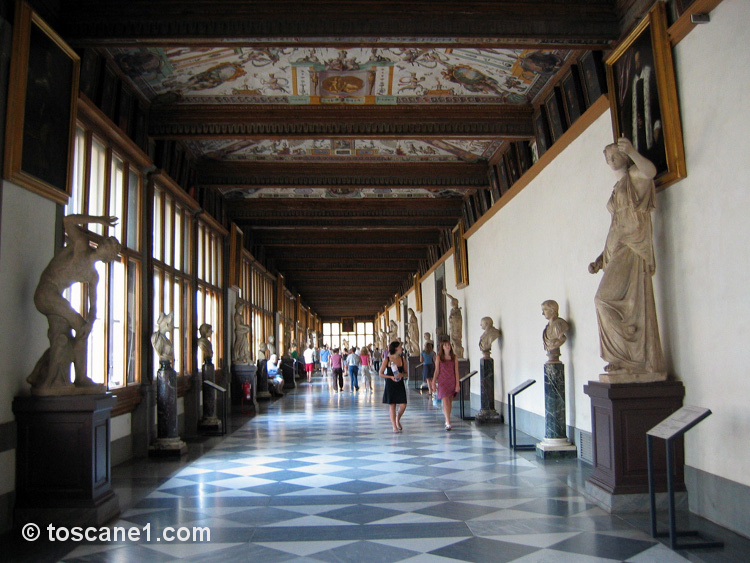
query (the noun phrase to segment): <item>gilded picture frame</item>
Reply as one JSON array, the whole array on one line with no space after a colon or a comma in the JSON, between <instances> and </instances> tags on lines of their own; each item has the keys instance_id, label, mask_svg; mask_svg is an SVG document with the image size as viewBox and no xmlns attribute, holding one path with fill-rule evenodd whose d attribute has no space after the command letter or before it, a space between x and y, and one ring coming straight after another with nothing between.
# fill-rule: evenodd
<instances>
[{"instance_id":1,"label":"gilded picture frame","mask_svg":"<svg viewBox=\"0 0 750 563\"><path fill-rule=\"evenodd\" d=\"M467 250L466 240L464 237L464 226L461 220L452 231L454 257L454 267L456 287L460 289L469 285Z\"/></svg>"},{"instance_id":2,"label":"gilded picture frame","mask_svg":"<svg viewBox=\"0 0 750 563\"><path fill-rule=\"evenodd\" d=\"M629 138L638 152L653 162L657 169L656 187L662 189L687 176L678 100L671 47L667 31L666 7L662 2L655 5L649 13L633 31L612 53L605 63L606 68L614 138L625 136Z\"/></svg>"},{"instance_id":3,"label":"gilded picture frame","mask_svg":"<svg viewBox=\"0 0 750 563\"><path fill-rule=\"evenodd\" d=\"M4 165L4 177L14 183L60 204L66 204L71 193L73 152L79 80L80 58L25 1L16 4L7 110Z\"/></svg>"},{"instance_id":4,"label":"gilded picture frame","mask_svg":"<svg viewBox=\"0 0 750 563\"><path fill-rule=\"evenodd\" d=\"M419 274L415 274L414 277L415 302L415 309L418 313L423 311L422 288Z\"/></svg>"}]
</instances>

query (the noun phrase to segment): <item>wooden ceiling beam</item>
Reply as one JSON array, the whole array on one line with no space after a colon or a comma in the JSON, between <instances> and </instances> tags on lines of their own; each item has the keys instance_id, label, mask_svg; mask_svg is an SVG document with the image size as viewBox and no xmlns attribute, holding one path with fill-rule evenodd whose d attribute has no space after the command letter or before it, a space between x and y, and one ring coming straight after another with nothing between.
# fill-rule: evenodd
<instances>
[{"instance_id":1,"label":"wooden ceiling beam","mask_svg":"<svg viewBox=\"0 0 750 563\"><path fill-rule=\"evenodd\" d=\"M334 42L357 44L367 39L374 42L383 37L400 39L403 44L429 40L455 47L468 46L536 46L550 48L558 46L576 47L609 44L618 38L619 29L613 0L460 0L436 2L432 0L363 0L359 1L275 0L161 0L77 0L65 3L57 24L66 40L76 47L98 45L203 45L242 46L282 37L295 44L330 38ZM481 38L490 38L489 44Z\"/></svg>"},{"instance_id":2,"label":"wooden ceiling beam","mask_svg":"<svg viewBox=\"0 0 750 563\"><path fill-rule=\"evenodd\" d=\"M233 104L189 105L168 105L154 104L149 120L149 135L157 139L201 140L206 139L255 140L278 139L372 139L391 140L408 138L514 140L532 139L534 135L531 105L496 104L454 105L366 105L348 106L339 104L331 105L267 105L261 106Z\"/></svg>"}]
</instances>

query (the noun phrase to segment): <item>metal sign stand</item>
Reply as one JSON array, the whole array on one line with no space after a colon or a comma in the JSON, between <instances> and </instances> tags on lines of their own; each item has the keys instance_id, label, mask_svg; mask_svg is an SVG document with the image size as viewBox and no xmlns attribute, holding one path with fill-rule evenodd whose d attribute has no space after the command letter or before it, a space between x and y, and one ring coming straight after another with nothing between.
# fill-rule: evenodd
<instances>
[{"instance_id":1,"label":"metal sign stand","mask_svg":"<svg viewBox=\"0 0 750 563\"><path fill-rule=\"evenodd\" d=\"M464 385L467 384L468 386L469 379L473 376L479 372L474 370L459 380L460 386L460 401L459 406L460 416L462 420L470 421L475 420L475 416L465 416L465 407L464 403L465 389Z\"/></svg>"},{"instance_id":2,"label":"metal sign stand","mask_svg":"<svg viewBox=\"0 0 750 563\"><path fill-rule=\"evenodd\" d=\"M516 407L515 402L516 395L523 391L535 383L537 380L529 379L513 389L508 393L509 440L511 449L515 451L522 450L536 450L536 444L527 444L519 445L517 442L516 427L516 416L515 411Z\"/></svg>"},{"instance_id":3,"label":"metal sign stand","mask_svg":"<svg viewBox=\"0 0 750 563\"><path fill-rule=\"evenodd\" d=\"M703 537L695 530L678 532L676 528L674 481L674 438L681 436L711 414L711 410L700 407L684 406L647 432L647 453L651 524L651 537L669 537L671 550L691 548L701 548L724 547L723 542L702 538L706 541L677 544L677 537ZM665 440L667 481L669 512L669 532L658 532L657 527L653 459L653 438L660 438Z\"/></svg>"}]
</instances>

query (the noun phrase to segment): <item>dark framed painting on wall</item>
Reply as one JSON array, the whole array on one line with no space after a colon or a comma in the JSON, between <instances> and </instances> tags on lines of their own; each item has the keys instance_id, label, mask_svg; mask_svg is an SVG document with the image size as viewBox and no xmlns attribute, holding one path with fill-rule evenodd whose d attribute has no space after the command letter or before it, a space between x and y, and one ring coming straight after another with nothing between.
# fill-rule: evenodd
<instances>
[{"instance_id":1,"label":"dark framed painting on wall","mask_svg":"<svg viewBox=\"0 0 750 563\"><path fill-rule=\"evenodd\" d=\"M496 164L489 167L488 173L490 188L493 203L497 202L501 196L500 187Z\"/></svg>"},{"instance_id":2,"label":"dark framed painting on wall","mask_svg":"<svg viewBox=\"0 0 750 563\"><path fill-rule=\"evenodd\" d=\"M602 55L602 51L589 51L582 56L578 65L581 81L584 91L586 106L590 107L598 98L607 93L607 84Z\"/></svg>"},{"instance_id":3,"label":"dark framed painting on wall","mask_svg":"<svg viewBox=\"0 0 750 563\"><path fill-rule=\"evenodd\" d=\"M103 64L103 60L94 48L86 48L81 55L80 70L80 91L93 102L97 103L99 96L101 85L101 75Z\"/></svg>"},{"instance_id":4,"label":"dark framed painting on wall","mask_svg":"<svg viewBox=\"0 0 750 563\"><path fill-rule=\"evenodd\" d=\"M355 321L354 317L341 317L341 333L350 333L354 332L355 328Z\"/></svg>"},{"instance_id":5,"label":"dark framed painting on wall","mask_svg":"<svg viewBox=\"0 0 750 563\"><path fill-rule=\"evenodd\" d=\"M503 158L507 172L509 181L509 186L512 186L520 177L520 173L516 157L515 151L512 145L508 148L510 149L504 153Z\"/></svg>"},{"instance_id":6,"label":"dark framed painting on wall","mask_svg":"<svg viewBox=\"0 0 750 563\"><path fill-rule=\"evenodd\" d=\"M76 114L80 60L77 54L23 1L16 6L7 108L4 171L5 178L23 187L61 204L67 203L71 188L73 140Z\"/></svg>"},{"instance_id":7,"label":"dark framed painting on wall","mask_svg":"<svg viewBox=\"0 0 750 563\"><path fill-rule=\"evenodd\" d=\"M544 104L551 133L552 141L555 142L562 136L567 128L565 117L563 112L561 91L555 86L552 91L545 100Z\"/></svg>"},{"instance_id":8,"label":"dark framed painting on wall","mask_svg":"<svg viewBox=\"0 0 750 563\"><path fill-rule=\"evenodd\" d=\"M461 289L469 285L468 270L467 249L466 240L464 237L464 227L463 223L459 221L458 225L454 227L452 232L453 236L454 265L456 288Z\"/></svg>"},{"instance_id":9,"label":"dark framed painting on wall","mask_svg":"<svg viewBox=\"0 0 750 563\"><path fill-rule=\"evenodd\" d=\"M534 123L537 151L538 157L541 157L548 149L552 143L548 123L544 111L544 107L540 106L534 115Z\"/></svg>"},{"instance_id":10,"label":"dark framed painting on wall","mask_svg":"<svg viewBox=\"0 0 750 563\"><path fill-rule=\"evenodd\" d=\"M628 37L617 47L606 61L606 65L614 138L627 137L639 153L653 162L657 169L656 186L663 188L686 176L686 169L681 126L670 40L667 33L666 10L664 3L659 2Z\"/></svg>"},{"instance_id":11,"label":"dark framed painting on wall","mask_svg":"<svg viewBox=\"0 0 750 563\"><path fill-rule=\"evenodd\" d=\"M575 65L569 71L563 78L561 83L564 105L568 123L571 125L584 113L586 108L581 84L579 74Z\"/></svg>"},{"instance_id":12,"label":"dark framed painting on wall","mask_svg":"<svg viewBox=\"0 0 750 563\"><path fill-rule=\"evenodd\" d=\"M520 141L515 143L514 144L521 175L522 175L533 165L533 157L530 145L527 141Z\"/></svg>"},{"instance_id":13,"label":"dark framed painting on wall","mask_svg":"<svg viewBox=\"0 0 750 563\"><path fill-rule=\"evenodd\" d=\"M504 159L504 158L497 163L496 168L497 169L501 195L506 193L509 189L511 185Z\"/></svg>"}]
</instances>

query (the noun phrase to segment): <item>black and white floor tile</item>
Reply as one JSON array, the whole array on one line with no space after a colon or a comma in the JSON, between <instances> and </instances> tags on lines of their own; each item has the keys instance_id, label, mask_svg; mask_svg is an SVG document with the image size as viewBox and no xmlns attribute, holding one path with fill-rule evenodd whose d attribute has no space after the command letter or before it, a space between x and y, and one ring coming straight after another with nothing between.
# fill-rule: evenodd
<instances>
[{"instance_id":1,"label":"black and white floor tile","mask_svg":"<svg viewBox=\"0 0 750 563\"><path fill-rule=\"evenodd\" d=\"M622 561L637 563L687 561L642 531L591 504L530 453L520 456L472 425L459 421L455 411L453 432L444 432L441 414L427 397L411 390L402 433L393 435L386 407L381 404L382 386L371 391L332 393L325 381L317 377L311 385L304 384L214 446L209 452L175 472L155 490L122 514L117 526L142 527L150 523L152 528L206 526L211 529L211 542L190 543L81 544L63 558L65 562L176 561L238 561L421 562L462 561L584 563Z\"/></svg>"}]
</instances>

